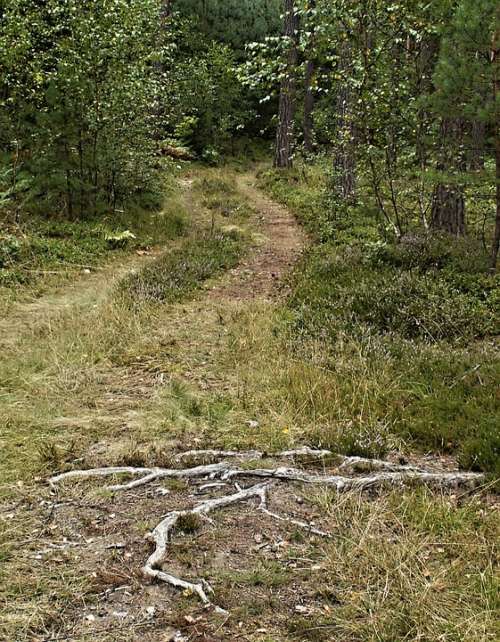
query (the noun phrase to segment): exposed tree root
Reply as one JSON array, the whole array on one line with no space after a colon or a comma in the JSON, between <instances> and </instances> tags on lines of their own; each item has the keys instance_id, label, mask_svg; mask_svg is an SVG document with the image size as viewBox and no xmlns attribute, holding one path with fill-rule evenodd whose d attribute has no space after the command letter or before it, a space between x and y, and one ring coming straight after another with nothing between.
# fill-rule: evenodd
<instances>
[{"instance_id":1,"label":"exposed tree root","mask_svg":"<svg viewBox=\"0 0 500 642\"><path fill-rule=\"evenodd\" d=\"M237 492L203 500L192 508L168 513L149 536L156 547L143 568L143 572L146 577L167 583L177 588L196 594L205 605L211 604L209 596L213 591L207 582L190 583L161 569L175 528L182 528L182 521L190 515L207 519L210 512L255 498L260 501L256 509L271 518L297 526L317 536L328 537L328 533L315 528L311 524L269 511L267 502L269 489L275 482L296 482L333 487L338 493L352 490L361 491L393 485L416 484L426 484L443 488L465 485L472 487L479 485L484 479L482 474L458 471L446 472L434 472L408 465L356 457L336 456L328 450L315 450L307 448L285 451L273 456L277 459L294 459L304 457L319 460L335 457L337 470L372 474L361 476L350 476L311 472L302 469L285 467L267 468L241 468L233 465L234 460L247 461L258 460L270 456L258 451L243 452L212 450L189 451L175 456L177 462L185 460L222 459L220 462L181 469L120 467L101 468L71 471L52 477L49 481L53 487L63 481L127 475L135 478L128 482L109 486L108 490L116 492L130 490L165 478L211 480L198 487L199 491L219 490L236 478L261 478L267 481L242 489L236 484Z\"/></svg>"},{"instance_id":2,"label":"exposed tree root","mask_svg":"<svg viewBox=\"0 0 500 642\"><path fill-rule=\"evenodd\" d=\"M207 499L191 509L183 511L172 511L165 518L153 531L150 535L150 539L155 543L155 550L148 559L143 569L144 576L165 582L175 587L195 593L204 604L211 604L206 592L213 593L212 589L206 582L194 583L188 582L158 569L165 558L172 531L181 519L189 515L206 516L212 511L244 501L254 497L259 497L261 506L266 506L266 492L271 483L267 482L255 485L247 489L243 489L234 494L223 496L219 498Z\"/></svg>"},{"instance_id":3,"label":"exposed tree root","mask_svg":"<svg viewBox=\"0 0 500 642\"><path fill-rule=\"evenodd\" d=\"M152 482L164 478L177 479L203 477L210 476L226 472L228 467L225 463L221 463L186 469L143 468L127 467L120 467L100 468L85 470L76 470L63 473L49 479L49 483L53 486L58 483L70 479L86 479L94 477L124 475L139 476L139 478L127 483L107 487L107 490L116 491L128 490L151 483Z\"/></svg>"}]
</instances>

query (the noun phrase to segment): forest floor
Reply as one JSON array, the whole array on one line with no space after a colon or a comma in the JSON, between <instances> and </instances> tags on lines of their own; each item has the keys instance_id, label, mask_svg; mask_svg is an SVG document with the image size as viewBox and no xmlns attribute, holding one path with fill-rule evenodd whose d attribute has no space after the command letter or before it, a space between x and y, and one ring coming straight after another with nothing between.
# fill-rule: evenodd
<instances>
[{"instance_id":1,"label":"forest floor","mask_svg":"<svg viewBox=\"0 0 500 642\"><path fill-rule=\"evenodd\" d=\"M441 492L414 488L362 495L358 491L342 495L298 483L277 485L268 508L333 534L327 540L256 511L253 499L213 514L213 523L188 526L174 538L165 568L184 579L206 578L216 591L213 600L225 613L204 607L190 592L147 582L140 571L152 549L145 537L169 511L191 506L201 498L185 480L167 480L112 495L97 479L50 488L46 479L64 470L102 466L158 466L170 464L173 453L206 448L276 451L309 443L289 394L283 394L283 369L298 387L311 378L310 368L297 364L278 338L288 274L308 242L291 213L257 188L254 171L192 169L179 180L179 195L194 222L191 238L177 240L147 256L133 255L31 302L14 304L1 322L0 409L0 608L0 638L11 641L142 642L239 640L275 642L306 640L349 642L455 641L484 642L495 639L499 589L495 579L496 500L487 493ZM163 301L147 300L138 307L126 297L131 274L146 291L161 260L178 261L180 283L218 230L236 245L221 245L203 259L201 282L182 284ZM455 466L454 458L406 454L409 461L426 462L431 469L449 470ZM182 259L184 243L190 243L189 259Z\"/></svg>"}]
</instances>

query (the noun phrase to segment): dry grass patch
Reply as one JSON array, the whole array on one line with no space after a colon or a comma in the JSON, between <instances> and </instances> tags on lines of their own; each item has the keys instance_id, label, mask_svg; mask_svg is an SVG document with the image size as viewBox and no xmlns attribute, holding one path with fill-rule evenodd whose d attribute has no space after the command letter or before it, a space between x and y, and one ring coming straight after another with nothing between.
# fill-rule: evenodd
<instances>
[{"instance_id":1,"label":"dry grass patch","mask_svg":"<svg viewBox=\"0 0 500 642\"><path fill-rule=\"evenodd\" d=\"M487 497L461 498L454 495L437 496L424 489L403 493L399 492L370 501L359 495L338 496L326 492L316 496L316 501L326 514L335 536L325 548L323 562L325 587L330 587L329 602L320 622L297 618L290 623L290 630L302 639L354 642L399 642L403 640L437 640L445 642L483 642L497 639L499 599L498 568L498 507L488 504Z\"/></svg>"}]
</instances>

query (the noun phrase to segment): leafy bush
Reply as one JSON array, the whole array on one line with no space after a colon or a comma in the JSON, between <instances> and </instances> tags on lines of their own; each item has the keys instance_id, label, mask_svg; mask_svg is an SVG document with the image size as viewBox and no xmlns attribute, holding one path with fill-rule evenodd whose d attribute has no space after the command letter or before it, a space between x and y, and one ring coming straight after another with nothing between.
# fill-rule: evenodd
<instances>
[{"instance_id":1,"label":"leafy bush","mask_svg":"<svg viewBox=\"0 0 500 642\"><path fill-rule=\"evenodd\" d=\"M302 176L299 168L289 173L270 172L260 179L271 193L291 206L319 242L307 251L289 280L287 325L290 349L296 351L303 365L299 376L287 379L288 396L298 414L313 416L315 428L309 433L314 443L325 444L349 453L377 455L399 439L427 451L454 453L462 466L500 475L500 437L498 431L499 403L496 389L500 374L500 365L493 342L499 331L500 286L498 276L487 272L488 260L480 242L473 238L455 240L445 236L408 235L399 242L381 241L372 213L360 207L327 218L319 208L321 183L316 176L317 168L306 168ZM320 370L314 369L319 358Z\"/></svg>"},{"instance_id":2,"label":"leafy bush","mask_svg":"<svg viewBox=\"0 0 500 642\"><path fill-rule=\"evenodd\" d=\"M6 234L1 236L0 237L0 268L6 267L16 260L20 253L21 249L21 241L13 235Z\"/></svg>"},{"instance_id":3,"label":"leafy bush","mask_svg":"<svg viewBox=\"0 0 500 642\"><path fill-rule=\"evenodd\" d=\"M448 274L422 273L385 266L375 269L365 262L362 250L349 247L339 248L326 243L310 251L297 271L290 303L296 314L297 322L302 330L313 335L318 333L334 335L338 329L355 331L358 324L365 324L374 331L384 333L397 333L406 338L414 338L432 342L443 340L463 340L490 335L498 331L495 313L495 306L498 295L494 276L481 275L480 279L484 281L484 287L477 290L458 287Z\"/></svg>"},{"instance_id":4,"label":"leafy bush","mask_svg":"<svg viewBox=\"0 0 500 642\"><path fill-rule=\"evenodd\" d=\"M237 264L242 250L242 242L229 235L219 233L211 237L194 239L189 240L180 248L164 255L153 264L149 265L139 272L131 275L120 284L120 290L130 301L134 305L148 302L169 303L181 300L199 287L204 281Z\"/></svg>"}]
</instances>

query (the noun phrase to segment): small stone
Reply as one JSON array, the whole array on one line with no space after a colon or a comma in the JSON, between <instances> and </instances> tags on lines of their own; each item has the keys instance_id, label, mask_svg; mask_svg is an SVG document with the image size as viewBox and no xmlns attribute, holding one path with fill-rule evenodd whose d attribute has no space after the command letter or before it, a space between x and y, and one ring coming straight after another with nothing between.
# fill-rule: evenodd
<instances>
[{"instance_id":1,"label":"small stone","mask_svg":"<svg viewBox=\"0 0 500 642\"><path fill-rule=\"evenodd\" d=\"M254 540L257 544L261 544L263 542L263 538L262 534L258 533L257 532L254 536Z\"/></svg>"},{"instance_id":2,"label":"small stone","mask_svg":"<svg viewBox=\"0 0 500 642\"><path fill-rule=\"evenodd\" d=\"M156 489L156 493L161 496L165 496L169 494L170 494L171 491L169 489L162 487L160 487Z\"/></svg>"},{"instance_id":3,"label":"small stone","mask_svg":"<svg viewBox=\"0 0 500 642\"><path fill-rule=\"evenodd\" d=\"M183 637L180 631L173 629L169 629L163 634L165 635L161 638L161 642L184 642L187 638Z\"/></svg>"}]
</instances>

